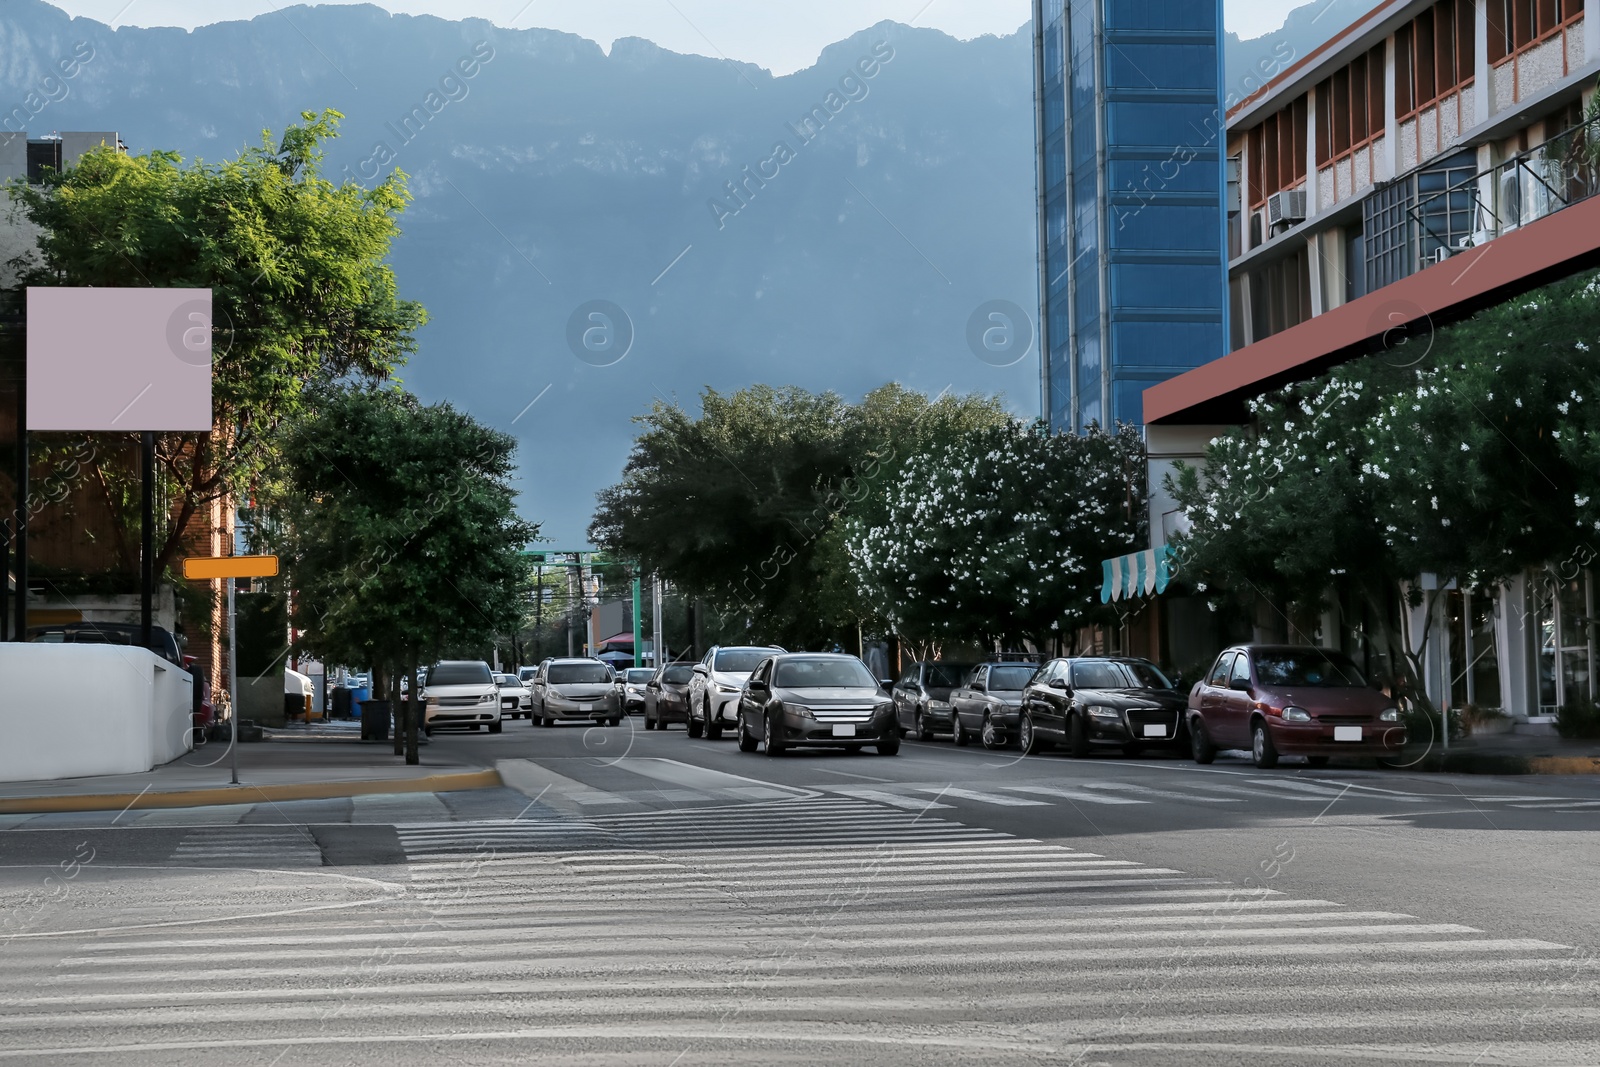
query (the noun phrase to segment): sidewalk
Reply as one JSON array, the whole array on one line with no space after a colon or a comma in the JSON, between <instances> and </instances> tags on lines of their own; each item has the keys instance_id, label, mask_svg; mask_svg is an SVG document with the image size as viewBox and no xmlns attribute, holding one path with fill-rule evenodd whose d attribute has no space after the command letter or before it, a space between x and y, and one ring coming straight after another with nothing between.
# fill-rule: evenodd
<instances>
[{"instance_id":1,"label":"sidewalk","mask_svg":"<svg viewBox=\"0 0 1600 1067\"><path fill-rule=\"evenodd\" d=\"M1446 751L1435 743L1418 764L1419 769L1457 773L1500 774L1600 774L1600 741L1567 740L1556 735L1506 733L1478 735L1451 741Z\"/></svg>"},{"instance_id":2,"label":"sidewalk","mask_svg":"<svg viewBox=\"0 0 1600 1067\"><path fill-rule=\"evenodd\" d=\"M144 773L35 782L0 782L0 813L21 813L185 807L280 800L322 799L369 794L448 791L498 787L501 783L497 772L423 749L419 766L408 766L392 753L392 742L330 743L341 738L304 736L297 742L271 741L238 746L239 785L230 785L230 760L227 743L207 743L175 761Z\"/></svg>"}]
</instances>

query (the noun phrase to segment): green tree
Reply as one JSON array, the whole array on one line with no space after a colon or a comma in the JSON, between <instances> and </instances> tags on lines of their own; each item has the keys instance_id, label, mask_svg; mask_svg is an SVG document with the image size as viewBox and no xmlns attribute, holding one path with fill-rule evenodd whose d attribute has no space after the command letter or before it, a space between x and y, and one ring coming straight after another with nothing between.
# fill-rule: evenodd
<instances>
[{"instance_id":1,"label":"green tree","mask_svg":"<svg viewBox=\"0 0 1600 1067\"><path fill-rule=\"evenodd\" d=\"M947 640L1031 642L1043 650L1100 615L1101 560L1134 549L1146 527L1145 461L1142 439L1131 427L1114 433L1052 434L1041 424L1011 423L973 430L912 457L885 497L879 522L853 516L846 526L847 553L864 596L884 607L897 633L916 643L936 646Z\"/></svg>"},{"instance_id":2,"label":"green tree","mask_svg":"<svg viewBox=\"0 0 1600 1067\"><path fill-rule=\"evenodd\" d=\"M405 718L407 763L417 763L417 666L455 654L477 659L496 636L516 631L529 574L521 549L537 536L537 527L516 517L510 479L516 445L512 437L484 426L447 404L428 406L393 388L319 391L316 406L294 422L283 436L281 494L271 502L274 536L295 594L292 617L301 649L329 662L369 663L400 668L410 674L413 702Z\"/></svg>"},{"instance_id":3,"label":"green tree","mask_svg":"<svg viewBox=\"0 0 1600 1067\"><path fill-rule=\"evenodd\" d=\"M718 614L742 618L745 638L802 647L855 638L857 625L871 618L873 609L858 598L837 537L829 536L849 508L871 508L902 463L926 442L964 427L1005 420L996 400L977 397L928 398L890 384L851 406L835 394L759 386L726 395L707 389L699 418L662 401L646 415L621 481L601 493L590 535L596 543L665 577Z\"/></svg>"},{"instance_id":4,"label":"green tree","mask_svg":"<svg viewBox=\"0 0 1600 1067\"><path fill-rule=\"evenodd\" d=\"M387 257L409 194L399 171L370 190L351 183L336 186L321 176L324 143L337 135L338 111L304 112L274 146L270 136L225 163L187 162L171 151L129 157L102 145L62 173L47 172L39 186L16 180L8 188L15 212L42 229L37 251L19 259L21 286L203 287L213 291L213 431L158 436L157 461L174 503L171 524L157 534L157 572L171 563L186 524L212 501L246 491L267 470L279 426L304 411L308 386L347 377L376 381L386 378L415 348L414 331L426 322L421 305L401 299ZM137 544L138 511L116 443L108 440L85 474L99 483L121 524L116 540L124 547Z\"/></svg>"}]
</instances>

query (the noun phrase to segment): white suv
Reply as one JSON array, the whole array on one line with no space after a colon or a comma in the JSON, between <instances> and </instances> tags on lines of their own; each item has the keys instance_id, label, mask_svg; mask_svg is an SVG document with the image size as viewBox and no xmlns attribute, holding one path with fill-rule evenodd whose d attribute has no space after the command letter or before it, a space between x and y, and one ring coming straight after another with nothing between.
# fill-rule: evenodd
<instances>
[{"instance_id":1,"label":"white suv","mask_svg":"<svg viewBox=\"0 0 1600 1067\"><path fill-rule=\"evenodd\" d=\"M490 733L502 733L501 693L489 665L482 661L443 661L431 667L423 691L425 706L424 729L430 736L435 727L462 726L475 730L486 725Z\"/></svg>"},{"instance_id":2,"label":"white suv","mask_svg":"<svg viewBox=\"0 0 1600 1067\"><path fill-rule=\"evenodd\" d=\"M724 727L733 728L737 722L741 690L752 672L767 657L787 651L777 646L713 646L699 664L695 665L688 689L688 732L690 737L720 738Z\"/></svg>"}]
</instances>

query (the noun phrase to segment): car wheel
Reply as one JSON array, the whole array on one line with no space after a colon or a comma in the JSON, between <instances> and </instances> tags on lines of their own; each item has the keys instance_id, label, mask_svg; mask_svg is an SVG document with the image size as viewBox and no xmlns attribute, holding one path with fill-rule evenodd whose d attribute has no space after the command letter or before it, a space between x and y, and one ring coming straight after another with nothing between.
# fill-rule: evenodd
<instances>
[{"instance_id":1,"label":"car wheel","mask_svg":"<svg viewBox=\"0 0 1600 1067\"><path fill-rule=\"evenodd\" d=\"M897 736L885 741L882 741L876 745L876 749L879 755L884 756L897 756L900 750L901 744ZM853 749L846 751L857 751Z\"/></svg>"},{"instance_id":2,"label":"car wheel","mask_svg":"<svg viewBox=\"0 0 1600 1067\"><path fill-rule=\"evenodd\" d=\"M1200 719L1196 717L1190 728L1190 741L1192 757L1197 764L1207 765L1213 762L1217 754L1217 749L1211 740L1204 724Z\"/></svg>"},{"instance_id":3,"label":"car wheel","mask_svg":"<svg viewBox=\"0 0 1600 1067\"><path fill-rule=\"evenodd\" d=\"M932 741L934 738L934 734L927 724L922 710L918 709L915 714L914 719L914 730L919 740L926 741Z\"/></svg>"},{"instance_id":4,"label":"car wheel","mask_svg":"<svg viewBox=\"0 0 1600 1067\"><path fill-rule=\"evenodd\" d=\"M764 743L766 756L777 757L784 753L785 747L782 742L777 739L774 724L775 716L769 715L764 718Z\"/></svg>"},{"instance_id":5,"label":"car wheel","mask_svg":"<svg viewBox=\"0 0 1600 1067\"><path fill-rule=\"evenodd\" d=\"M488 732L492 734L499 734L503 732L503 722L496 722L488 725Z\"/></svg>"},{"instance_id":6,"label":"car wheel","mask_svg":"<svg viewBox=\"0 0 1600 1067\"><path fill-rule=\"evenodd\" d=\"M688 735L691 738L700 738L704 730L704 723L690 716L686 724Z\"/></svg>"},{"instance_id":7,"label":"car wheel","mask_svg":"<svg viewBox=\"0 0 1600 1067\"><path fill-rule=\"evenodd\" d=\"M1023 755L1033 755L1039 751L1039 742L1035 732L1032 718L1028 712L1022 712L1019 721L1018 738L1019 746Z\"/></svg>"},{"instance_id":8,"label":"car wheel","mask_svg":"<svg viewBox=\"0 0 1600 1067\"><path fill-rule=\"evenodd\" d=\"M555 718L546 716L541 718L540 725L545 728L554 728L556 724Z\"/></svg>"},{"instance_id":9,"label":"car wheel","mask_svg":"<svg viewBox=\"0 0 1600 1067\"><path fill-rule=\"evenodd\" d=\"M1324 767L1328 765L1330 757L1326 756L1311 756L1307 757L1308 763L1311 767Z\"/></svg>"},{"instance_id":10,"label":"car wheel","mask_svg":"<svg viewBox=\"0 0 1600 1067\"><path fill-rule=\"evenodd\" d=\"M434 729L430 726L424 726L423 730L423 734L426 736L431 737Z\"/></svg>"},{"instance_id":11,"label":"car wheel","mask_svg":"<svg viewBox=\"0 0 1600 1067\"><path fill-rule=\"evenodd\" d=\"M1270 769L1278 766L1279 756L1264 721L1259 720L1253 725L1252 736L1252 754L1255 765L1261 769Z\"/></svg>"},{"instance_id":12,"label":"car wheel","mask_svg":"<svg viewBox=\"0 0 1600 1067\"><path fill-rule=\"evenodd\" d=\"M1087 724L1083 715L1078 713L1070 713L1068 723L1068 729L1069 741L1068 746L1069 754L1075 758L1086 758L1090 752L1090 744L1088 736Z\"/></svg>"},{"instance_id":13,"label":"car wheel","mask_svg":"<svg viewBox=\"0 0 1600 1067\"><path fill-rule=\"evenodd\" d=\"M958 747L966 747L971 741L970 735L966 733L958 714L952 711L952 740Z\"/></svg>"},{"instance_id":14,"label":"car wheel","mask_svg":"<svg viewBox=\"0 0 1600 1067\"><path fill-rule=\"evenodd\" d=\"M1002 736L995 726L991 713L985 712L980 734L981 740L985 749L993 750L1002 747L1003 741Z\"/></svg>"},{"instance_id":15,"label":"car wheel","mask_svg":"<svg viewBox=\"0 0 1600 1067\"><path fill-rule=\"evenodd\" d=\"M738 747L740 752L751 753L757 751L761 741L747 732L742 714L736 726Z\"/></svg>"},{"instance_id":16,"label":"car wheel","mask_svg":"<svg viewBox=\"0 0 1600 1067\"><path fill-rule=\"evenodd\" d=\"M650 731L655 729L655 725L648 713L645 714L643 726L645 730Z\"/></svg>"}]
</instances>

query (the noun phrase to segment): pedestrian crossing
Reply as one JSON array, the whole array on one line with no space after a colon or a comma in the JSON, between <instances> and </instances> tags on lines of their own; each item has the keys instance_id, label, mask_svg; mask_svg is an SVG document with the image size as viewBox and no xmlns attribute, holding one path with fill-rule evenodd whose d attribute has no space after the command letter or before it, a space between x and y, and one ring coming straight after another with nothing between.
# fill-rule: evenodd
<instances>
[{"instance_id":1,"label":"pedestrian crossing","mask_svg":"<svg viewBox=\"0 0 1600 1067\"><path fill-rule=\"evenodd\" d=\"M1595 1062L1600 978L1570 946L1381 907L1286 893L1269 876L1240 883L962 823L936 792L917 792L917 810L880 803L839 792L708 809L573 812L534 804L519 818L396 824L407 860L351 908L269 912L228 922L16 938L0 961L0 1062L112 1058L123 1064L235 1059L335 1062L426 1047L435 1058L476 1062L799 1063L1187 1063L1310 1062L1310 1049L1371 1062ZM230 847L270 848L288 840L245 837ZM116 906L141 906L136 884L125 883Z\"/></svg>"},{"instance_id":2,"label":"pedestrian crossing","mask_svg":"<svg viewBox=\"0 0 1600 1067\"><path fill-rule=\"evenodd\" d=\"M306 827L278 825L235 825L209 826L186 833L172 850L170 860L176 866L285 869L323 866L322 850Z\"/></svg>"}]
</instances>

